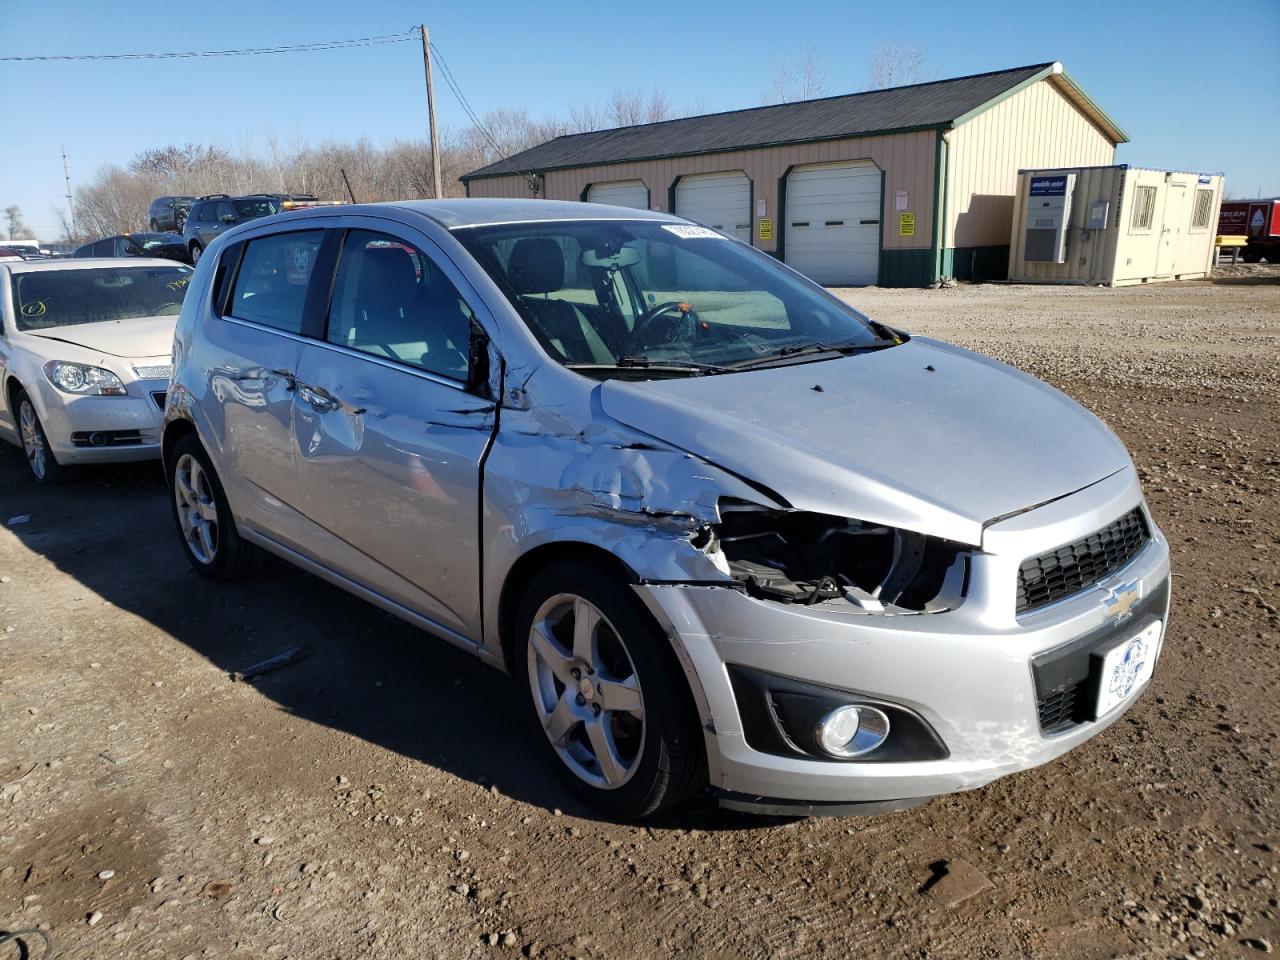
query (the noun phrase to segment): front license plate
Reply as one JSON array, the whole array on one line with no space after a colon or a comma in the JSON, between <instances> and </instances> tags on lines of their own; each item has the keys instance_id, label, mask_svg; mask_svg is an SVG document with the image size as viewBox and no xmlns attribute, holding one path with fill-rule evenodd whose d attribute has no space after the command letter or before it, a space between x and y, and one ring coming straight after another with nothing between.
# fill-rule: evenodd
<instances>
[{"instance_id":1,"label":"front license plate","mask_svg":"<svg viewBox=\"0 0 1280 960\"><path fill-rule=\"evenodd\" d=\"M1098 688L1094 715L1095 719L1101 718L1130 698L1133 693L1144 685L1152 676L1159 649L1163 623L1158 620L1150 624L1137 634L1121 642L1103 653L1094 655L1101 659Z\"/></svg>"}]
</instances>

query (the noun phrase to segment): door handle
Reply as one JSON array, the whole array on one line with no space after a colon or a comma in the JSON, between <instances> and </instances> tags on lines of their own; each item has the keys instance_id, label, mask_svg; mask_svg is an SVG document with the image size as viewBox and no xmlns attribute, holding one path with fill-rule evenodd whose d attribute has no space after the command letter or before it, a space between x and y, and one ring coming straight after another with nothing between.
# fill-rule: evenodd
<instances>
[{"instance_id":1,"label":"door handle","mask_svg":"<svg viewBox=\"0 0 1280 960\"><path fill-rule=\"evenodd\" d=\"M326 412L336 409L340 406L340 401L326 390L299 383L298 388L298 397L320 412Z\"/></svg>"}]
</instances>

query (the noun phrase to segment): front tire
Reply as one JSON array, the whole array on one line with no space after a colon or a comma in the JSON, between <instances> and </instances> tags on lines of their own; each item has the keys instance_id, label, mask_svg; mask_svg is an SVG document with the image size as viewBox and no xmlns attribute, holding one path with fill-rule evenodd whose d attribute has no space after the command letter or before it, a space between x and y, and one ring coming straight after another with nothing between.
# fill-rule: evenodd
<instances>
[{"instance_id":1,"label":"front tire","mask_svg":"<svg viewBox=\"0 0 1280 960\"><path fill-rule=\"evenodd\" d=\"M214 581L234 580L261 568L266 556L259 548L240 537L224 491L206 451L193 433L178 439L168 458L167 469L174 518L187 559L201 576Z\"/></svg>"},{"instance_id":2,"label":"front tire","mask_svg":"<svg viewBox=\"0 0 1280 960\"><path fill-rule=\"evenodd\" d=\"M537 575L524 597L517 619L516 675L524 674L526 712L535 736L568 784L591 804L625 821L649 816L683 802L706 786L707 774L702 733L684 674L668 641L641 602L624 583L595 567L580 562L555 563Z\"/></svg>"},{"instance_id":3,"label":"front tire","mask_svg":"<svg viewBox=\"0 0 1280 960\"><path fill-rule=\"evenodd\" d=\"M191 242L189 249L190 249L191 263L194 265L198 263L203 253L204 249L202 245L198 242Z\"/></svg>"},{"instance_id":4,"label":"front tire","mask_svg":"<svg viewBox=\"0 0 1280 960\"><path fill-rule=\"evenodd\" d=\"M45 432L30 397L23 390L18 389L15 396L20 436L24 453L36 483L47 485L55 485L66 481L70 476L70 469L58 463L51 449Z\"/></svg>"}]
</instances>

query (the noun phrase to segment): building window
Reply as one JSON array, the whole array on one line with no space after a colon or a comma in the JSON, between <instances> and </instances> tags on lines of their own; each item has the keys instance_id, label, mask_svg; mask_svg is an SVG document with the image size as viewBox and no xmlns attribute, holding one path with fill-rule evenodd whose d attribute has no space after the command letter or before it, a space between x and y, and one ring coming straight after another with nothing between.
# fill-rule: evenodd
<instances>
[{"instance_id":1,"label":"building window","mask_svg":"<svg viewBox=\"0 0 1280 960\"><path fill-rule=\"evenodd\" d=\"M1211 219L1213 192L1209 189L1196 189L1195 198L1191 227L1194 230L1204 230L1209 228Z\"/></svg>"},{"instance_id":2,"label":"building window","mask_svg":"<svg viewBox=\"0 0 1280 960\"><path fill-rule=\"evenodd\" d=\"M1131 227L1132 231L1146 231L1152 229L1156 199L1157 188L1153 186L1140 186L1136 188Z\"/></svg>"}]
</instances>

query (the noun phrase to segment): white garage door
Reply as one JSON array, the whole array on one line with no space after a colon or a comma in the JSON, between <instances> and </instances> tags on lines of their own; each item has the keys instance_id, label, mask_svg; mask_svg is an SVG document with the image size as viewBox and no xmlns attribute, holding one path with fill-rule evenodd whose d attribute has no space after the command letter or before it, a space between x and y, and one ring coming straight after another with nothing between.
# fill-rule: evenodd
<instances>
[{"instance_id":1,"label":"white garage door","mask_svg":"<svg viewBox=\"0 0 1280 960\"><path fill-rule=\"evenodd\" d=\"M694 175L682 177L676 185L674 214L750 242L751 237L750 182L744 173L736 172Z\"/></svg>"},{"instance_id":2,"label":"white garage door","mask_svg":"<svg viewBox=\"0 0 1280 960\"><path fill-rule=\"evenodd\" d=\"M645 209L649 208L649 193L644 183L638 180L592 184L588 189L587 200L591 202L631 208Z\"/></svg>"},{"instance_id":3,"label":"white garage door","mask_svg":"<svg viewBox=\"0 0 1280 960\"><path fill-rule=\"evenodd\" d=\"M877 283L879 257L881 172L873 163L864 161L796 167L787 178L785 221L785 262L819 283L830 285L868 285Z\"/></svg>"}]
</instances>

